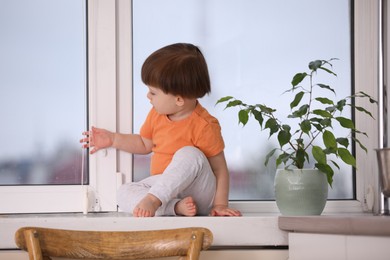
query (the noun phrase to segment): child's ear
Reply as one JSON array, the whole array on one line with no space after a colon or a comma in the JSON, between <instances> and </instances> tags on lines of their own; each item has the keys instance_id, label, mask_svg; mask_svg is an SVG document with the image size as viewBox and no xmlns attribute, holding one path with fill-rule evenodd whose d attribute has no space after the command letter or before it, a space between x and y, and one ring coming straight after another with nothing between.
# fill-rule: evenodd
<instances>
[{"instance_id":1,"label":"child's ear","mask_svg":"<svg viewBox=\"0 0 390 260\"><path fill-rule=\"evenodd\" d=\"M180 96L176 96L176 105L179 106L183 106L185 102L184 98Z\"/></svg>"}]
</instances>

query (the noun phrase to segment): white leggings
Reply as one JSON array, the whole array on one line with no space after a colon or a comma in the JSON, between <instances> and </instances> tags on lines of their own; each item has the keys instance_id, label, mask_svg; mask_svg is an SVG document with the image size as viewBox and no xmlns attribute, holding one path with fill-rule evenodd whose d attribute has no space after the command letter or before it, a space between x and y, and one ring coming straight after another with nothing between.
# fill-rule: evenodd
<instances>
[{"instance_id":1,"label":"white leggings","mask_svg":"<svg viewBox=\"0 0 390 260\"><path fill-rule=\"evenodd\" d=\"M123 185L119 188L117 196L119 208L123 211L132 213L134 208L145 195L149 193L161 200L162 204L160 208L156 211L156 216L169 215L176 215L174 208L177 202L186 197L191 196L194 200L197 206L197 215L208 215L212 207L216 189L216 179L207 158L198 148L187 146L180 149L175 153L171 162L162 174L154 175L137 182L129 183Z\"/></svg>"}]
</instances>

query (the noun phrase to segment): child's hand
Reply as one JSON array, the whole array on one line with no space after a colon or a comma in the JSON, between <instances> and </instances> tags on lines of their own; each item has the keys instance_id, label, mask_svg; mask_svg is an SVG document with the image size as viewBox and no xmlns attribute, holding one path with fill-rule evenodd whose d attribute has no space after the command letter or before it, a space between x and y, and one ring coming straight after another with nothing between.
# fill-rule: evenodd
<instances>
[{"instance_id":1,"label":"child's hand","mask_svg":"<svg viewBox=\"0 0 390 260\"><path fill-rule=\"evenodd\" d=\"M210 212L209 216L242 216L241 212L237 210L230 208L224 205L215 205Z\"/></svg>"},{"instance_id":2,"label":"child's hand","mask_svg":"<svg viewBox=\"0 0 390 260\"><path fill-rule=\"evenodd\" d=\"M84 148L88 148L93 147L93 148L90 152L91 155L101 149L107 148L112 146L114 139L114 133L104 129L101 129L93 127L91 131L87 131L82 133L85 137L85 138L80 139L80 143L83 143L82 147Z\"/></svg>"}]
</instances>

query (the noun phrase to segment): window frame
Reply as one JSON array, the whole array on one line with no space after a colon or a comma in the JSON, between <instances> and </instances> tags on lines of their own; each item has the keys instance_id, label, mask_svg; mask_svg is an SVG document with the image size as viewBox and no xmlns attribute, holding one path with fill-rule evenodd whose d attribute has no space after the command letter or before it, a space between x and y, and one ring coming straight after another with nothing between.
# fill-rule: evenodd
<instances>
[{"instance_id":1,"label":"window frame","mask_svg":"<svg viewBox=\"0 0 390 260\"><path fill-rule=\"evenodd\" d=\"M375 150L379 147L380 143L381 133L380 128L379 107L383 104L379 99L379 89L382 88L381 81L382 64L381 27L381 1L374 1L354 0L355 9L354 14L354 44L353 48L354 52L354 82L355 92L364 91L380 101L378 106L369 104L367 100L356 100L356 106L370 107L376 120L371 124L366 124L366 117L360 113L356 115L355 120L356 128L368 134L369 139L363 141L366 145L368 152L367 154L360 149L356 149L357 166L356 175L356 183L357 201L361 203L361 207L363 211L378 210L380 198L379 179L377 160ZM375 202L372 205L372 196Z\"/></svg>"},{"instance_id":2,"label":"window frame","mask_svg":"<svg viewBox=\"0 0 390 260\"><path fill-rule=\"evenodd\" d=\"M87 0L88 16L88 50L89 124L115 131L132 133L132 65L131 0ZM354 72L355 91L363 91L377 98L380 81L380 72L381 66L379 36L379 3L374 1L354 0ZM0 187L0 213L82 212L84 191L80 186L68 185L66 186L6 186ZM116 200L116 188L123 183L132 181L132 158L130 154L112 149L107 149L89 157L90 175L90 183L88 187L90 197L89 211L117 211ZM355 119L357 128L368 134L369 139L363 140L368 150L368 155L357 149L356 194L356 200L336 201L328 201L324 213L360 212L372 209L371 205L367 205L368 199L372 194L377 202L380 195L378 191L378 173L375 150L379 145L379 125L378 120L371 124L365 124L366 118L357 114ZM274 201L233 201L230 205L244 212L275 213L279 212ZM378 119L378 109L373 105L374 117ZM360 101L357 101L357 105L367 106Z\"/></svg>"},{"instance_id":3,"label":"window frame","mask_svg":"<svg viewBox=\"0 0 390 260\"><path fill-rule=\"evenodd\" d=\"M4 186L0 187L0 214L9 213L43 213L66 212L85 212L84 200L87 188L89 198L88 211L116 211L116 191L120 177L117 173L116 165L117 161L117 152L113 149L107 149L89 157L89 185L64 185ZM88 0L86 4L88 35L87 47L88 57L88 90L89 124L116 131L116 51L116 10L115 1L94 1ZM83 130L80 128L80 137Z\"/></svg>"}]
</instances>

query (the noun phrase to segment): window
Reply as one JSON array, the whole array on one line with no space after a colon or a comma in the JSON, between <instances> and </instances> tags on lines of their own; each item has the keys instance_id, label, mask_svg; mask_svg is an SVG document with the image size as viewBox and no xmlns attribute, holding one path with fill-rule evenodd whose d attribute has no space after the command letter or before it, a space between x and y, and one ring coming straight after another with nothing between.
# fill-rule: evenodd
<instances>
[{"instance_id":1,"label":"window","mask_svg":"<svg viewBox=\"0 0 390 260\"><path fill-rule=\"evenodd\" d=\"M87 93L87 30L86 26L87 10L86 0L71 0L51 1L45 0L23 1L8 1L2 2L0 10L0 32L2 36L0 68L1 73L0 82L2 92L0 99L2 126L1 132L3 144L0 149L0 213L83 211L83 198L88 191L90 202L90 210L116 210L115 193L116 185L115 152L111 151L90 160L90 167L87 171L88 157L78 141L87 124L87 99L89 99L89 113L91 124L99 123L108 127L113 124L104 117L112 118L115 111L115 104L108 98L115 95L115 91L104 89L93 80ZM95 62L93 69L90 69L89 74L114 86L108 80L107 72L98 77L96 71L100 69L100 63ZM96 28L97 18L93 16L90 20L96 29L90 33L93 40L101 31ZM89 47L95 57L102 52L100 45ZM108 181L98 175L99 170L112 173ZM94 107L100 105L100 100L104 100L106 109L104 113ZM109 45L115 45L115 39L111 38L109 44L105 46L104 53L110 53ZM80 185L83 176L85 186ZM104 40L100 40L98 44L104 44ZM115 17L114 13L107 13ZM91 7L96 9L92 2ZM107 183L108 187L101 185Z\"/></svg>"},{"instance_id":2,"label":"window","mask_svg":"<svg viewBox=\"0 0 390 260\"><path fill-rule=\"evenodd\" d=\"M131 132L133 115L141 117L134 119L134 129L137 133L147 111L136 110L138 100L147 101L144 95L145 87L138 82L140 70L135 68L140 65L149 53L166 44L179 40L166 38L166 31L158 31L152 41L145 43L142 49L137 41L136 19L133 26L131 8L137 9L138 0L104 1L87 0L87 4L82 0L56 1L58 3L74 4L78 6L72 13L81 13L79 23L80 27L85 26L84 18L88 17L88 25L84 32L84 41L88 38L86 51L88 56L88 119L80 119L81 129L75 129L77 142L85 123L108 129L112 131ZM38 185L18 186L12 185L0 186L0 213L45 212L83 212L82 200L84 192L80 185L66 184L68 185ZM368 1L351 2L355 6L354 15L354 50L355 88L375 96L378 78L378 36L377 3ZM90 197L90 211L116 211L116 187L124 182L132 181L132 164L131 155L110 149L89 157L88 189ZM236 61L243 62L248 59L248 53L240 59L240 48L233 48L234 44L224 34L238 28L232 23L229 28L218 34L219 39L232 48L228 52L217 45L211 48L195 39L194 34L183 32L182 41L191 41L201 46L208 60L213 79L213 95L202 101L205 106L208 101L209 110L224 124L224 117L233 117L234 111L223 111L222 107L214 107L215 100L224 95L231 94L246 99L241 94L245 92L238 80L245 78L247 86L258 84L253 79L265 81L266 85L274 84L275 78L266 75L248 77L251 70L241 70L238 78L228 84L240 87L231 92L217 92L218 90L225 91L224 86L220 88L221 82L216 76L225 70L229 70L236 65ZM327 203L337 211L361 211L361 203L365 198L365 193L371 185L376 189L376 159L373 150L378 147L378 126L374 124L366 125L364 119L357 117L356 122L359 129L368 133L369 139L363 140L369 151L368 155L358 151L358 169L356 179L357 200ZM293 74L300 68L304 69L310 59L337 57L341 60L336 66L340 77L350 77L350 72L342 72L341 67L349 68L345 61L349 62L352 51L339 51L340 47L347 49L345 36L351 37L349 31L338 36L344 44L334 46L334 50L319 57L311 53L316 47L317 41L305 51L306 58L293 65L283 63L284 68L279 67L275 68L275 64L282 64L275 59L267 60L268 66L265 71L283 70L278 77L286 75L286 79L280 79L282 87L287 85ZM237 189L230 195L235 199L246 199L239 208L245 212L264 211L275 211L276 207L273 202L249 202L249 194L238 194ZM32 10L49 10L53 6L42 0L26 1L18 0L18 7L11 12L21 12L25 6ZM197 15L221 22L220 13L212 18L209 13L212 8L195 8L192 1L186 1L186 10L197 11ZM290 46L298 45L299 37L295 34L277 49L287 57L298 54L289 50ZM336 23L336 14L346 11L348 1L340 1L341 8L332 9L332 15L321 18L331 24ZM4 37L5 12L10 12L8 1L0 3L0 31ZM0 60L0 76L1 99L3 95L3 74L10 69L12 59L7 64ZM263 199L272 199L272 181L267 180L268 193L262 194ZM237 132L251 131L248 127L242 128L235 123L227 122L228 127L237 126ZM143 22L142 27L151 36L154 28ZM132 104L132 82L134 72L135 105ZM287 30L283 25L280 31L276 31L270 36L266 40ZM215 27L203 26L206 30L196 29L201 34ZM0 41L0 51L3 57L5 41ZM226 61L222 67L215 63L212 59ZM155 14L151 11L158 9L148 6L151 20ZM6 28L10 29L18 24L17 19L14 24L8 22ZM312 8L312 1L307 1L303 7ZM300 32L306 34L309 22ZM203 39L213 39L214 43L219 40L212 36ZM134 168L136 172L141 165L136 162ZM168 42L154 42L158 39L166 39ZM203 1L205 5L212 5L212 1ZM349 17L344 15L345 22L350 23ZM52 26L52 22L45 22L44 26ZM330 5L337 4L336 1L327 1ZM23 63L12 69L18 71ZM274 50L263 47L264 52ZM169 6L173 0L164 1ZM274 96L279 96L281 91L276 91ZM79 45L87 44L80 39ZM2 128L5 120L1 115ZM0 129L1 135L4 139L3 129ZM68 46L60 51L67 52ZM207 19L202 19L200 23L205 23ZM233 152L230 158L236 159ZM68 9L61 6L60 11ZM18 73L16 79L23 77ZM295 61L293 57L286 61ZM69 72L69 77L76 75ZM86 113L82 106L82 114ZM184 3L179 2L178 8ZM232 2L226 1L227 6ZM350 198L349 192L345 197ZM269 41L260 41L264 44ZM134 69L132 56L134 56ZM165 16L169 14L167 9ZM262 164L261 158L258 164Z\"/></svg>"},{"instance_id":3,"label":"window","mask_svg":"<svg viewBox=\"0 0 390 260\"><path fill-rule=\"evenodd\" d=\"M60 185L81 184L82 151L77 141L80 134L80 129L85 129L86 123L86 63L85 6L82 1L60 1L55 3L51 1L40 0L38 1L7 1L2 6L0 27L2 38L0 50L2 59L0 61L2 75L1 79L2 93L0 97L0 116L3 122L2 135L8 137L3 139L0 149L0 185L37 185L56 184ZM84 182L88 183L88 175L85 174Z\"/></svg>"},{"instance_id":4,"label":"window","mask_svg":"<svg viewBox=\"0 0 390 260\"><path fill-rule=\"evenodd\" d=\"M166 1L152 0L133 0L134 122L134 132L139 130L150 108L149 101L145 98L147 90L140 78L140 70L143 62L150 53L163 46L177 42L190 42L200 46L208 62L212 84L212 94L199 100L211 113L219 119L226 145L225 152L231 178L230 200L274 200L273 182L276 167L272 164L264 167L264 159L269 150L277 146L276 140L273 144L268 139L268 131L261 132L257 123L251 121L245 127L239 126L235 110L224 110L224 106L215 106L216 101L221 97L231 95L251 104L263 102L273 107L278 103L290 102L290 97L282 94L289 86L294 73L307 71L307 65L311 60L338 58L333 67L339 76L332 82L327 82L336 90L338 97L342 98L350 94L352 88L351 27L352 8L349 0L338 1L310 0L289 1L276 5L273 1L233 0L190 1L170 0ZM354 181L352 169L344 165L340 174L336 174L334 188L330 190L329 199L354 199ZM135 156L134 169L135 180L141 179L149 174L148 161L144 156ZM288 111L281 111L285 106L276 109L287 116Z\"/></svg>"}]
</instances>

